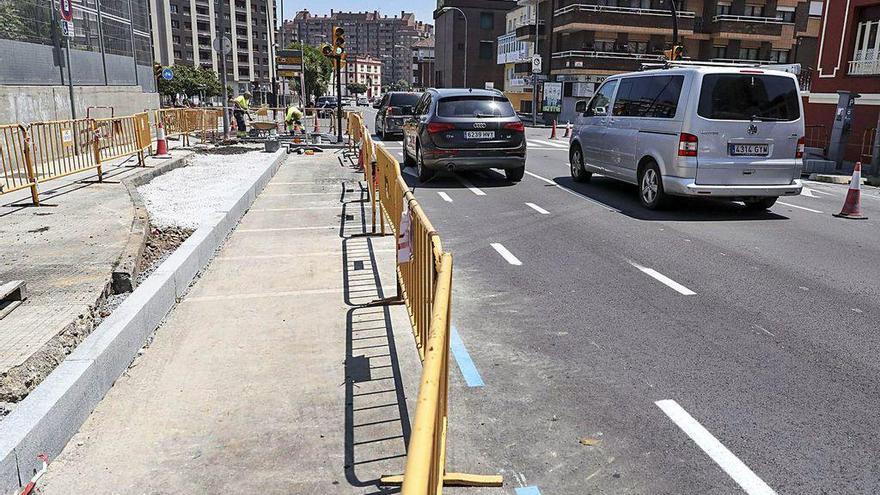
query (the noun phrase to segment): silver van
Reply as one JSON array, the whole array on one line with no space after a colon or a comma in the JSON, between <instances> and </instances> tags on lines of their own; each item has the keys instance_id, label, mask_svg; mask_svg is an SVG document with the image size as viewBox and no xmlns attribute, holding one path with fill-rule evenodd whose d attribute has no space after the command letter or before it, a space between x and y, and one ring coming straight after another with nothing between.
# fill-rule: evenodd
<instances>
[{"instance_id":1,"label":"silver van","mask_svg":"<svg viewBox=\"0 0 880 495\"><path fill-rule=\"evenodd\" d=\"M742 201L751 209L770 208L779 196L798 195L803 187L800 178L805 140L802 103L796 76L785 72L748 67L726 67L693 65L622 74L607 78L589 102L579 101L576 108L580 115L570 141L569 155L572 179L587 182L594 173L638 185L641 203L650 210L663 206L671 196L709 197Z\"/></svg>"}]
</instances>

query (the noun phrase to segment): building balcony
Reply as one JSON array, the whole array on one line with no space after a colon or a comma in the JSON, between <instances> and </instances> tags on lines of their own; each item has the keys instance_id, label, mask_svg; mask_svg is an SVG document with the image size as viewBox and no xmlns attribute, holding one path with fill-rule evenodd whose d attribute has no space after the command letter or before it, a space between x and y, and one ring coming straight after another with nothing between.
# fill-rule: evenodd
<instances>
[{"instance_id":1,"label":"building balcony","mask_svg":"<svg viewBox=\"0 0 880 495\"><path fill-rule=\"evenodd\" d=\"M536 28L534 22L528 23L517 26L515 30L515 36L518 41L530 41L534 40ZM543 21L539 21L537 32L542 36L545 34L545 27Z\"/></svg>"},{"instance_id":2,"label":"building balcony","mask_svg":"<svg viewBox=\"0 0 880 495\"><path fill-rule=\"evenodd\" d=\"M866 59L864 60L857 60L849 61L848 75L859 76L880 76L880 59Z\"/></svg>"},{"instance_id":3,"label":"building balcony","mask_svg":"<svg viewBox=\"0 0 880 495\"><path fill-rule=\"evenodd\" d=\"M208 22L210 22L211 18L212 17L208 14L196 13L195 16L197 21Z\"/></svg>"},{"instance_id":4,"label":"building balcony","mask_svg":"<svg viewBox=\"0 0 880 495\"><path fill-rule=\"evenodd\" d=\"M777 18L769 17L739 16L735 15L719 15L713 17L711 23L707 26L708 30L717 33L729 33L735 35L740 35L744 34L762 37L771 37L773 38L782 36L782 29L784 25L793 25L793 23L787 22Z\"/></svg>"},{"instance_id":5,"label":"building balcony","mask_svg":"<svg viewBox=\"0 0 880 495\"><path fill-rule=\"evenodd\" d=\"M670 11L663 9L647 9L599 5L579 4L573 4L557 9L554 13L554 32L575 32L584 30L601 31L630 32L653 34L671 34L673 19ZM695 13L688 11L677 12L679 34L689 34L693 33L695 19Z\"/></svg>"},{"instance_id":6,"label":"building balcony","mask_svg":"<svg viewBox=\"0 0 880 495\"><path fill-rule=\"evenodd\" d=\"M611 52L583 51L564 51L553 53L551 61L551 69L555 71L578 69L595 69L615 71L635 71L640 69L643 63L660 62L666 60L663 55Z\"/></svg>"}]
</instances>

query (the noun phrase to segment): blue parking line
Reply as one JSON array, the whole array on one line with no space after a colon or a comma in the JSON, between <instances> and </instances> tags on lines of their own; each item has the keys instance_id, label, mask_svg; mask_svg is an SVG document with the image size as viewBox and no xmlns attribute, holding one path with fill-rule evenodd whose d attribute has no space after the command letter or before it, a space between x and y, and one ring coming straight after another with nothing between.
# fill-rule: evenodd
<instances>
[{"instance_id":1,"label":"blue parking line","mask_svg":"<svg viewBox=\"0 0 880 495\"><path fill-rule=\"evenodd\" d=\"M469 388L470 387L483 387L484 383L460 337L455 326L453 324L451 334L451 350L461 372Z\"/></svg>"},{"instance_id":2,"label":"blue parking line","mask_svg":"<svg viewBox=\"0 0 880 495\"><path fill-rule=\"evenodd\" d=\"M541 493L537 486L529 486L527 487L516 488L515 491L516 495L541 495Z\"/></svg>"}]
</instances>

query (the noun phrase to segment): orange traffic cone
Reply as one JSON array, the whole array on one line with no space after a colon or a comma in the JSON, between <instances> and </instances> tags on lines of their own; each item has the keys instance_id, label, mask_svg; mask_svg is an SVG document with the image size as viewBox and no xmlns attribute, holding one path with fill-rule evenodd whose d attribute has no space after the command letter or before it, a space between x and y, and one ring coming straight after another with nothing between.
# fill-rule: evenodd
<instances>
[{"instance_id":1,"label":"orange traffic cone","mask_svg":"<svg viewBox=\"0 0 880 495\"><path fill-rule=\"evenodd\" d=\"M161 121L157 121L157 146L156 153L153 158L172 158L168 151L167 141L165 132L164 127Z\"/></svg>"},{"instance_id":2,"label":"orange traffic cone","mask_svg":"<svg viewBox=\"0 0 880 495\"><path fill-rule=\"evenodd\" d=\"M867 219L868 217L862 215L860 205L861 168L861 162L856 162L849 189L841 212L832 216L851 219Z\"/></svg>"},{"instance_id":3,"label":"orange traffic cone","mask_svg":"<svg viewBox=\"0 0 880 495\"><path fill-rule=\"evenodd\" d=\"M552 123L551 132L549 139L556 139L557 137L557 123L555 119L554 119Z\"/></svg>"},{"instance_id":4,"label":"orange traffic cone","mask_svg":"<svg viewBox=\"0 0 880 495\"><path fill-rule=\"evenodd\" d=\"M566 124L565 131L563 137L565 138L569 138L571 134L570 135L572 126L570 122L567 122Z\"/></svg>"}]
</instances>

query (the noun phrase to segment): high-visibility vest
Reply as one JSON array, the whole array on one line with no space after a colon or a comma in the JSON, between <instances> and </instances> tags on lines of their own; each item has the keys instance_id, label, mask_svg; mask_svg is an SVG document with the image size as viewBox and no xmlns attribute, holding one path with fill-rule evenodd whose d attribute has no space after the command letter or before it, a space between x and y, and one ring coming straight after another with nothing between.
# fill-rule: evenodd
<instances>
[{"instance_id":1,"label":"high-visibility vest","mask_svg":"<svg viewBox=\"0 0 880 495\"><path fill-rule=\"evenodd\" d=\"M237 108L243 110L248 110L249 108L249 102L244 95L240 95L233 100L236 105Z\"/></svg>"},{"instance_id":2,"label":"high-visibility vest","mask_svg":"<svg viewBox=\"0 0 880 495\"><path fill-rule=\"evenodd\" d=\"M285 121L290 122L294 121L301 120L303 115L301 111L295 106L289 106L286 113Z\"/></svg>"}]
</instances>

